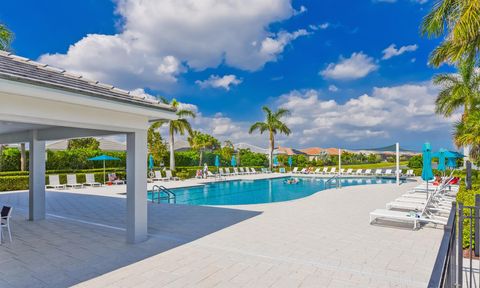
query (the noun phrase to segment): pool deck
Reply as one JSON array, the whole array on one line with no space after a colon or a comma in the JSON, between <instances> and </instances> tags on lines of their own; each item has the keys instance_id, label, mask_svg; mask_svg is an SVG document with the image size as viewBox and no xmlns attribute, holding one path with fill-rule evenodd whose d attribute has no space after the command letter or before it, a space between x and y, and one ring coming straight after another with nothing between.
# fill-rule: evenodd
<instances>
[{"instance_id":1,"label":"pool deck","mask_svg":"<svg viewBox=\"0 0 480 288\"><path fill-rule=\"evenodd\" d=\"M64 287L76 285L80 287L426 287L443 233L443 227L425 226L415 232L406 226L381 226L369 224L369 212L394 199L417 183L407 183L400 186L385 184L354 186L328 190L297 200L268 204L214 207L158 204L148 204L150 238L146 242L135 245L125 244L125 199L122 194L122 186L47 192L47 219L39 222L26 222L27 192L0 193L0 204L10 204L14 206L13 232L14 242L0 245L0 287ZM179 185L198 185L201 179L175 182L165 182L165 186L173 188ZM246 177L258 178L267 176L255 175Z\"/></svg>"}]
</instances>

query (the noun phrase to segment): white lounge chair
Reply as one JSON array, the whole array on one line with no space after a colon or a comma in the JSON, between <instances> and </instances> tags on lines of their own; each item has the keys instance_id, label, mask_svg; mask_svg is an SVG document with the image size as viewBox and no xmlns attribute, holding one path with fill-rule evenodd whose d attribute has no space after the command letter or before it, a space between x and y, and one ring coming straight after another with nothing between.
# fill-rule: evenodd
<instances>
[{"instance_id":1,"label":"white lounge chair","mask_svg":"<svg viewBox=\"0 0 480 288\"><path fill-rule=\"evenodd\" d=\"M372 170L370 169L366 169L363 174L364 175L372 175Z\"/></svg>"},{"instance_id":2,"label":"white lounge chair","mask_svg":"<svg viewBox=\"0 0 480 288\"><path fill-rule=\"evenodd\" d=\"M59 175L55 175L57 174L53 175L49 175L49 184L45 186L47 187L45 188L63 189L67 188L65 184L60 184L60 182Z\"/></svg>"},{"instance_id":3,"label":"white lounge chair","mask_svg":"<svg viewBox=\"0 0 480 288\"><path fill-rule=\"evenodd\" d=\"M0 233L2 233L2 237L0 237L0 239L3 239L3 229L7 229L9 237L10 243L12 242L12 238L10 225L10 221L13 209L12 207L7 206L3 206L1 211L0 214Z\"/></svg>"},{"instance_id":4,"label":"white lounge chair","mask_svg":"<svg viewBox=\"0 0 480 288\"><path fill-rule=\"evenodd\" d=\"M258 172L254 169L256 168L251 167L253 168L250 168L250 169L253 173L254 174L260 174L260 172Z\"/></svg>"},{"instance_id":5,"label":"white lounge chair","mask_svg":"<svg viewBox=\"0 0 480 288\"><path fill-rule=\"evenodd\" d=\"M297 174L298 172L298 167L294 167L292 171L293 174Z\"/></svg>"},{"instance_id":6,"label":"white lounge chair","mask_svg":"<svg viewBox=\"0 0 480 288\"><path fill-rule=\"evenodd\" d=\"M116 185L121 185L125 184L125 181L118 178L116 174L117 173L109 173L108 176L108 181L113 184Z\"/></svg>"},{"instance_id":7,"label":"white lounge chair","mask_svg":"<svg viewBox=\"0 0 480 288\"><path fill-rule=\"evenodd\" d=\"M349 175L353 174L353 170L354 169L350 168L346 170L345 174Z\"/></svg>"},{"instance_id":8,"label":"white lounge chair","mask_svg":"<svg viewBox=\"0 0 480 288\"><path fill-rule=\"evenodd\" d=\"M335 174L336 172L336 167L335 167L331 168L331 169L329 173L330 174Z\"/></svg>"},{"instance_id":9,"label":"white lounge chair","mask_svg":"<svg viewBox=\"0 0 480 288\"><path fill-rule=\"evenodd\" d=\"M328 167L324 167L322 171L322 174L328 174Z\"/></svg>"},{"instance_id":10,"label":"white lounge chair","mask_svg":"<svg viewBox=\"0 0 480 288\"><path fill-rule=\"evenodd\" d=\"M88 173L90 174L85 174L86 182L83 184L86 185L94 187L100 187L102 184L100 182L96 182L95 179L94 174Z\"/></svg>"},{"instance_id":11,"label":"white lounge chair","mask_svg":"<svg viewBox=\"0 0 480 288\"><path fill-rule=\"evenodd\" d=\"M344 174L345 170L344 168L341 168L339 173L342 174Z\"/></svg>"},{"instance_id":12,"label":"white lounge chair","mask_svg":"<svg viewBox=\"0 0 480 288\"><path fill-rule=\"evenodd\" d=\"M382 176L383 174L382 169L376 169L375 174L375 176Z\"/></svg>"},{"instance_id":13,"label":"white lounge chair","mask_svg":"<svg viewBox=\"0 0 480 288\"><path fill-rule=\"evenodd\" d=\"M279 173L286 173L286 169L283 167L281 168L279 168Z\"/></svg>"},{"instance_id":14,"label":"white lounge chair","mask_svg":"<svg viewBox=\"0 0 480 288\"><path fill-rule=\"evenodd\" d=\"M66 187L79 188L83 188L83 184L79 183L77 183L77 179L76 174L68 174L67 177L67 182Z\"/></svg>"},{"instance_id":15,"label":"white lounge chair","mask_svg":"<svg viewBox=\"0 0 480 288\"><path fill-rule=\"evenodd\" d=\"M356 169L358 170L354 173L357 175L362 175L363 173L363 169Z\"/></svg>"},{"instance_id":16,"label":"white lounge chair","mask_svg":"<svg viewBox=\"0 0 480 288\"><path fill-rule=\"evenodd\" d=\"M303 174L307 174L307 168L304 168L298 173Z\"/></svg>"},{"instance_id":17,"label":"white lounge chair","mask_svg":"<svg viewBox=\"0 0 480 288\"><path fill-rule=\"evenodd\" d=\"M234 174L235 175L240 175L244 173L239 172L237 167L235 167L233 168Z\"/></svg>"},{"instance_id":18,"label":"white lounge chair","mask_svg":"<svg viewBox=\"0 0 480 288\"><path fill-rule=\"evenodd\" d=\"M316 168L314 172L312 173L315 174L320 174L321 172L320 173L320 168Z\"/></svg>"},{"instance_id":19,"label":"white lounge chair","mask_svg":"<svg viewBox=\"0 0 480 288\"><path fill-rule=\"evenodd\" d=\"M155 177L151 179L154 181L167 181L170 180L166 177L163 177L161 171L154 171Z\"/></svg>"},{"instance_id":20,"label":"white lounge chair","mask_svg":"<svg viewBox=\"0 0 480 288\"><path fill-rule=\"evenodd\" d=\"M413 170L407 170L406 174L404 175L408 177L412 177L417 176L415 175Z\"/></svg>"},{"instance_id":21,"label":"white lounge chair","mask_svg":"<svg viewBox=\"0 0 480 288\"><path fill-rule=\"evenodd\" d=\"M180 180L180 178L173 176L172 172L171 170L167 170L165 171L166 175L166 178L170 179L168 180L172 180L176 181Z\"/></svg>"},{"instance_id":22,"label":"white lounge chair","mask_svg":"<svg viewBox=\"0 0 480 288\"><path fill-rule=\"evenodd\" d=\"M384 175L387 176L393 176L394 175L392 171L392 169L386 169Z\"/></svg>"}]
</instances>

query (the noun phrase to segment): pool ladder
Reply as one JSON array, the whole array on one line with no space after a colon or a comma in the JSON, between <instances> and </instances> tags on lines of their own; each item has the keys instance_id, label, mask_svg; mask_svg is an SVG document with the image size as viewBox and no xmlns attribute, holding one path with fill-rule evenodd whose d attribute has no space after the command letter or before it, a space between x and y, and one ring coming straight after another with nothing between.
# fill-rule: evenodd
<instances>
[{"instance_id":1,"label":"pool ladder","mask_svg":"<svg viewBox=\"0 0 480 288\"><path fill-rule=\"evenodd\" d=\"M332 187L332 183L335 182L335 188L341 188L341 184L339 180L339 174L337 174L327 179L327 181L325 183L325 188L328 189Z\"/></svg>"},{"instance_id":2,"label":"pool ladder","mask_svg":"<svg viewBox=\"0 0 480 288\"><path fill-rule=\"evenodd\" d=\"M167 188L161 185L154 185L152 188L152 203L160 203L161 200L167 200L169 204L173 200L174 205L176 202L176 195L174 192Z\"/></svg>"}]
</instances>

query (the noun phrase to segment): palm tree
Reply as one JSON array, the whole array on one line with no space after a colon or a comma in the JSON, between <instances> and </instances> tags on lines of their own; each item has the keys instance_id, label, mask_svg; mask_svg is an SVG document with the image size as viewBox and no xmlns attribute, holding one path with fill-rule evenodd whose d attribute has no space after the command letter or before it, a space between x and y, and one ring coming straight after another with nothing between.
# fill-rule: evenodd
<instances>
[{"instance_id":1,"label":"palm tree","mask_svg":"<svg viewBox=\"0 0 480 288\"><path fill-rule=\"evenodd\" d=\"M174 145L174 135L176 134L185 135L186 131L190 134L192 133L192 129L190 124L185 117L191 117L195 119L196 115L193 111L186 109L179 109L180 104L175 98L170 102L161 96L160 101L171 106L177 109L176 114L178 118L177 120L164 120L156 121L160 124L156 124L159 126L164 124L168 124L169 130L169 137L170 161L170 170L175 170Z\"/></svg>"},{"instance_id":2,"label":"palm tree","mask_svg":"<svg viewBox=\"0 0 480 288\"><path fill-rule=\"evenodd\" d=\"M261 134L267 131L269 132L270 147L269 160L269 166L271 170L272 168L273 153L275 142L274 138L277 133L281 133L288 136L291 132L287 125L281 121L281 118L289 115L290 114L289 110L281 108L274 112L265 106L261 107L265 114L265 122L257 122L252 125L249 130L249 132L251 135L254 131L259 130Z\"/></svg>"},{"instance_id":3,"label":"palm tree","mask_svg":"<svg viewBox=\"0 0 480 288\"><path fill-rule=\"evenodd\" d=\"M470 113L466 118L461 121L458 121L455 125L454 140L457 147L466 146L471 146L470 153L470 157L474 160L480 160L480 111L476 110Z\"/></svg>"},{"instance_id":4,"label":"palm tree","mask_svg":"<svg viewBox=\"0 0 480 288\"><path fill-rule=\"evenodd\" d=\"M0 50L4 50L6 51L10 50L10 46L13 40L14 36L14 35L4 24L0 24Z\"/></svg>"},{"instance_id":5,"label":"palm tree","mask_svg":"<svg viewBox=\"0 0 480 288\"><path fill-rule=\"evenodd\" d=\"M214 137L210 135L202 133L199 131L193 131L187 139L192 149L193 149L199 152L199 166L202 166L203 158L203 154L205 150L214 150L220 148L220 144L218 140Z\"/></svg>"},{"instance_id":6,"label":"palm tree","mask_svg":"<svg viewBox=\"0 0 480 288\"><path fill-rule=\"evenodd\" d=\"M434 6L432 10L424 19L421 28L421 34L430 37L439 37L446 34L445 39L433 52L430 58L430 62L437 67L444 62L457 62L461 59L467 56L476 56L480 49L480 1L476 0L440 0Z\"/></svg>"},{"instance_id":7,"label":"palm tree","mask_svg":"<svg viewBox=\"0 0 480 288\"><path fill-rule=\"evenodd\" d=\"M441 86L442 89L436 99L436 113L440 114L446 117L450 117L456 110L463 108L463 118L467 117L470 112L477 107L480 102L480 73L475 70L473 58L468 58L461 61L458 66L458 74L440 74L435 76L433 80L434 84Z\"/></svg>"}]
</instances>

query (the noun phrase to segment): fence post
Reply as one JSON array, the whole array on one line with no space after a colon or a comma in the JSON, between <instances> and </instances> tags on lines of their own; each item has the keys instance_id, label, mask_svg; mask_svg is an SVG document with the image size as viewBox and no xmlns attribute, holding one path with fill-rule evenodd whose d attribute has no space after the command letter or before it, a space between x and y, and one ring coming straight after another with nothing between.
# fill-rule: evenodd
<instances>
[{"instance_id":1,"label":"fence post","mask_svg":"<svg viewBox=\"0 0 480 288\"><path fill-rule=\"evenodd\" d=\"M478 194L476 195L475 196L475 207L474 211L475 215L476 216L472 217L472 221L474 221L474 250L475 256L479 256L480 248L479 241L480 243L480 222L478 216L479 218L480 212L479 214L480 208L480 195Z\"/></svg>"},{"instance_id":2,"label":"fence post","mask_svg":"<svg viewBox=\"0 0 480 288\"><path fill-rule=\"evenodd\" d=\"M457 250L458 248L457 259L458 263L457 268L457 283L458 281L457 287L462 287L463 283L463 203L458 203L458 241L458 245Z\"/></svg>"}]
</instances>

